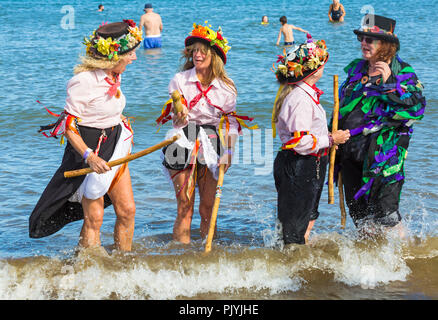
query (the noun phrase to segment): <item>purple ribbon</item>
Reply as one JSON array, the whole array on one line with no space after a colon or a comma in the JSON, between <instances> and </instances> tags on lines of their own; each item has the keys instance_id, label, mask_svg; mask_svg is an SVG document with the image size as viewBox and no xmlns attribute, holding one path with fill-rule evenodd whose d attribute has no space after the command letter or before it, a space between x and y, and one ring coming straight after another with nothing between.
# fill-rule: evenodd
<instances>
[{"instance_id":1,"label":"purple ribbon","mask_svg":"<svg viewBox=\"0 0 438 320\"><path fill-rule=\"evenodd\" d=\"M374 125L373 123L369 123L369 124L364 125L357 128L351 129L350 130L350 135L353 136L357 135L358 134L362 133L365 128L370 129L373 127L374 127Z\"/></svg>"},{"instance_id":2,"label":"purple ribbon","mask_svg":"<svg viewBox=\"0 0 438 320\"><path fill-rule=\"evenodd\" d=\"M357 200L367 192L371 187L374 181L374 178L371 178L365 185L360 188L358 192L354 195L354 199Z\"/></svg>"},{"instance_id":3,"label":"purple ribbon","mask_svg":"<svg viewBox=\"0 0 438 320\"><path fill-rule=\"evenodd\" d=\"M385 154L384 153L380 153L375 156L375 160L377 163L381 163L389 159L397 154L397 147L396 145Z\"/></svg>"},{"instance_id":4,"label":"purple ribbon","mask_svg":"<svg viewBox=\"0 0 438 320\"><path fill-rule=\"evenodd\" d=\"M405 73L407 74L395 75L397 82L396 86L397 90L401 97L404 93L404 91L401 87L401 82L402 82L410 78L414 75L416 75L413 73Z\"/></svg>"}]
</instances>

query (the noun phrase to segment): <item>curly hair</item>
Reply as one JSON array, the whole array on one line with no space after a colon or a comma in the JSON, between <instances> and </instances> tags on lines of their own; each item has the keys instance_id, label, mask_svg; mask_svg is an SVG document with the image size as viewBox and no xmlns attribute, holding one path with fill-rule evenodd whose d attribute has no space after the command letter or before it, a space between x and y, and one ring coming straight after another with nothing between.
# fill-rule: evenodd
<instances>
[{"instance_id":1,"label":"curly hair","mask_svg":"<svg viewBox=\"0 0 438 320\"><path fill-rule=\"evenodd\" d=\"M398 51L397 44L390 42L380 40L380 47L379 47L374 55L377 61L386 61L384 62L390 61L393 59L397 52Z\"/></svg>"},{"instance_id":2,"label":"curly hair","mask_svg":"<svg viewBox=\"0 0 438 320\"><path fill-rule=\"evenodd\" d=\"M125 58L129 53L126 53L122 55L119 55L119 59L116 61L111 61L109 60L105 57L101 58L89 56L88 55L80 57L81 63L75 66L73 71L75 75L76 74L86 71L92 71L100 69L105 70L114 68L117 64Z\"/></svg>"}]
</instances>

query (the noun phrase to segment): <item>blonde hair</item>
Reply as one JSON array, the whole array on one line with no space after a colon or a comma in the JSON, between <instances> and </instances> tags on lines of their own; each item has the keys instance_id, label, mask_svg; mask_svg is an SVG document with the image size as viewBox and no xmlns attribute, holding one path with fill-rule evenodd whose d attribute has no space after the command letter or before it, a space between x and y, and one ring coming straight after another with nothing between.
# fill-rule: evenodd
<instances>
[{"instance_id":1,"label":"blonde hair","mask_svg":"<svg viewBox=\"0 0 438 320\"><path fill-rule=\"evenodd\" d=\"M237 90L235 86L233 81L229 78L226 72L222 58L216 53L214 49L204 43L200 42L202 45L202 49L201 49L204 54L210 54L211 56L210 74L203 84L204 85L209 85L215 79L221 80L223 82L231 89L237 94ZM182 52L182 56L181 59L185 59L185 60L181 68L181 71L192 69L194 66L193 59L193 55L194 47L198 42L186 47Z\"/></svg>"},{"instance_id":2,"label":"blonde hair","mask_svg":"<svg viewBox=\"0 0 438 320\"><path fill-rule=\"evenodd\" d=\"M113 60L109 60L105 57L99 58L86 55L87 56L82 56L80 57L81 63L75 66L72 73L77 74L86 71L92 71L100 69L105 70L112 69L129 54L129 52L122 55L119 55L119 59L117 61Z\"/></svg>"},{"instance_id":3,"label":"blonde hair","mask_svg":"<svg viewBox=\"0 0 438 320\"><path fill-rule=\"evenodd\" d=\"M278 120L278 116L281 110L284 100L295 87L295 85L293 84L289 84L285 83L278 97L275 102L274 107L272 118L272 120L275 124Z\"/></svg>"}]
</instances>

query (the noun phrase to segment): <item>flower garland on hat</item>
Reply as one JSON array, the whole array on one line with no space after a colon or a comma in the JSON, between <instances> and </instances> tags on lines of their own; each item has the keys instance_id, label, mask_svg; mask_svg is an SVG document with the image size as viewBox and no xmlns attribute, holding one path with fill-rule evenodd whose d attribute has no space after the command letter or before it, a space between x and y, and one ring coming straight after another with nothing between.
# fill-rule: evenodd
<instances>
[{"instance_id":1,"label":"flower garland on hat","mask_svg":"<svg viewBox=\"0 0 438 320\"><path fill-rule=\"evenodd\" d=\"M89 37L85 37L83 43L86 47L86 54L90 56L95 56L96 51L97 52L110 60L119 61L119 54L122 54L135 46L142 41L142 30L138 28L133 20L129 19L130 20L122 20L129 25L128 29L129 33L125 34L120 37L116 39L112 39L111 37L105 38L96 35L96 29ZM104 22L101 26L105 24Z\"/></svg>"},{"instance_id":2,"label":"flower garland on hat","mask_svg":"<svg viewBox=\"0 0 438 320\"><path fill-rule=\"evenodd\" d=\"M208 21L205 21L206 26L203 26L199 24L193 23L193 29L190 33L189 35L192 36L200 37L210 41L210 45L212 46L216 45L221 48L224 52L226 54L231 47L229 46L228 45L228 40L225 38L223 36L221 27L219 27L217 32L214 31L210 28L213 26L209 25L207 27Z\"/></svg>"},{"instance_id":3,"label":"flower garland on hat","mask_svg":"<svg viewBox=\"0 0 438 320\"><path fill-rule=\"evenodd\" d=\"M287 78L291 77L296 78L304 75L305 72L315 70L321 66L326 62L328 56L327 47L324 40L313 40L310 34L306 34L308 39L306 43L299 45L294 45L286 54L286 48L284 51L284 56L279 55L277 61L278 65L276 69L273 63L273 70L278 79L279 74L280 74Z\"/></svg>"}]
</instances>

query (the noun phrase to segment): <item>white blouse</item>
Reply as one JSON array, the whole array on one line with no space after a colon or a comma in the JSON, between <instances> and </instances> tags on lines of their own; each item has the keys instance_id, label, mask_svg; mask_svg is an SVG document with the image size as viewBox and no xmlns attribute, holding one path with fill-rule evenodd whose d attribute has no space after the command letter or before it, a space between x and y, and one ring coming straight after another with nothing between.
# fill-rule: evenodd
<instances>
[{"instance_id":1,"label":"white blouse","mask_svg":"<svg viewBox=\"0 0 438 320\"><path fill-rule=\"evenodd\" d=\"M285 143L293 138L293 133L297 131L309 131L310 135L305 135L300 141L297 146L293 148L296 152L303 155L307 155L311 153L315 153L322 149L329 147L329 140L326 113L321 104L314 102L318 100L315 90L304 82L299 82L296 87L289 94L285 99L281 108L276 126L281 141ZM316 147L312 151L313 143L313 138L310 134L316 137Z\"/></svg>"},{"instance_id":2,"label":"white blouse","mask_svg":"<svg viewBox=\"0 0 438 320\"><path fill-rule=\"evenodd\" d=\"M195 66L194 68L181 72L177 73L171 81L168 87L169 95L175 90L177 90L183 95L186 100L188 105L200 92L196 84L199 80L197 77ZM210 100L211 103L221 108L226 113L236 111L236 93L220 80L214 79L211 84L212 88L208 91L207 96ZM222 111L209 104L203 96L196 105L190 110L186 119L200 125L206 124L213 125L218 128L222 115ZM238 123L234 117L229 116L230 127L229 134L238 135ZM225 130L225 121L223 127Z\"/></svg>"},{"instance_id":3,"label":"white blouse","mask_svg":"<svg viewBox=\"0 0 438 320\"><path fill-rule=\"evenodd\" d=\"M118 125L121 119L121 115L126 105L126 98L118 87L121 93L119 99L114 96L110 97L107 92L111 86L105 79L108 75L102 70L81 72L70 79L67 85L67 94L65 111L81 119L78 125L102 129ZM121 80L121 75L119 79Z\"/></svg>"}]
</instances>

